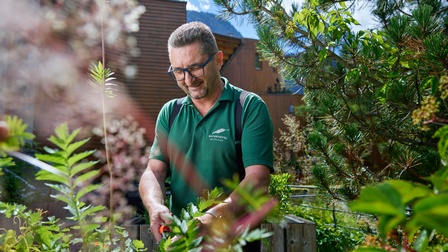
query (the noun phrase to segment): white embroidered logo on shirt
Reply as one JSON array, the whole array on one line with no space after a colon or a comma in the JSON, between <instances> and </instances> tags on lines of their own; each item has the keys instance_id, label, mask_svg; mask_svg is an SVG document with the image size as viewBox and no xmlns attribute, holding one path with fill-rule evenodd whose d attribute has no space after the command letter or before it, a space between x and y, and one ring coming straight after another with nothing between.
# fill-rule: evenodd
<instances>
[{"instance_id":1,"label":"white embroidered logo on shirt","mask_svg":"<svg viewBox=\"0 0 448 252\"><path fill-rule=\"evenodd\" d=\"M228 129L221 128L217 130L212 133L213 134L217 134L221 133L225 131L228 131Z\"/></svg>"},{"instance_id":2,"label":"white embroidered logo on shirt","mask_svg":"<svg viewBox=\"0 0 448 252\"><path fill-rule=\"evenodd\" d=\"M209 140L216 141L221 141L221 142L225 140L227 140L227 136L223 136L218 134L222 133L226 131L229 131L229 129L219 128L221 129L216 130L210 135L209 136Z\"/></svg>"}]
</instances>

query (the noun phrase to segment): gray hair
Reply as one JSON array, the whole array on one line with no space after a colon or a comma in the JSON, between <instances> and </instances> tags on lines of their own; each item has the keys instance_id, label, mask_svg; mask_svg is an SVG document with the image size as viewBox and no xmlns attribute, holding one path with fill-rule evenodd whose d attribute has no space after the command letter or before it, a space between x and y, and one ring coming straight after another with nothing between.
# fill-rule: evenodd
<instances>
[{"instance_id":1,"label":"gray hair","mask_svg":"<svg viewBox=\"0 0 448 252\"><path fill-rule=\"evenodd\" d=\"M177 28L170 36L168 40L168 49L173 48L178 48L190 45L196 42L200 42L201 44L200 52L209 56L213 54L218 52L218 47L214 36L211 30L208 26L201 22L196 21L184 24Z\"/></svg>"}]
</instances>

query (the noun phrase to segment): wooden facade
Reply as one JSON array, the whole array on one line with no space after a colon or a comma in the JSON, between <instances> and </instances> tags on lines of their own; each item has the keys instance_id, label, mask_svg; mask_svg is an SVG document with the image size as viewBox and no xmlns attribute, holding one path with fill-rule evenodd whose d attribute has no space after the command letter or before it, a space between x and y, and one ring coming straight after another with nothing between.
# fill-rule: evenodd
<instances>
[{"instance_id":1,"label":"wooden facade","mask_svg":"<svg viewBox=\"0 0 448 252\"><path fill-rule=\"evenodd\" d=\"M144 0L138 2L146 7L146 11L139 20L140 24L140 28L139 32L133 35L137 38L137 45L140 50L140 56L131 60L130 64L137 66L137 73L133 79L125 78L124 82L129 94L139 109L133 112L142 127L146 128L148 136L148 140L151 142L154 136L154 132L155 122L159 111L165 102L174 98L186 95L177 85L175 81L167 75L167 71L170 65L167 48L167 41L172 31L182 24L186 22L186 2L182 1L152 0Z\"/></svg>"},{"instance_id":2,"label":"wooden facade","mask_svg":"<svg viewBox=\"0 0 448 252\"><path fill-rule=\"evenodd\" d=\"M275 137L279 137L279 130L286 130L286 126L282 123L281 118L288 114L290 105L297 106L302 103L302 95L290 94L292 93L278 92L270 93L267 91L269 87L273 87L277 83L282 81L280 76L273 67L271 67L267 61L260 61L261 67L256 68L256 59L257 53L256 46L257 40L251 39L243 39L243 44L236 54L232 58L231 62L224 67L222 71L222 75L228 78L231 83L244 89L258 94L266 103L269 108L274 127L274 133Z\"/></svg>"}]
</instances>

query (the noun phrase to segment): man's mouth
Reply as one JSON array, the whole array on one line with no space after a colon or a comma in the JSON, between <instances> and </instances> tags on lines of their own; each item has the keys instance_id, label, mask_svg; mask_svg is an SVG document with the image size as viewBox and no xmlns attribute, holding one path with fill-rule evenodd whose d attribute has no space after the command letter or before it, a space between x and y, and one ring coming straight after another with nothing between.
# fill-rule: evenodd
<instances>
[{"instance_id":1,"label":"man's mouth","mask_svg":"<svg viewBox=\"0 0 448 252\"><path fill-rule=\"evenodd\" d=\"M202 84L202 81L198 81L200 82L196 82L192 85L186 87L189 89L194 89L198 87Z\"/></svg>"}]
</instances>

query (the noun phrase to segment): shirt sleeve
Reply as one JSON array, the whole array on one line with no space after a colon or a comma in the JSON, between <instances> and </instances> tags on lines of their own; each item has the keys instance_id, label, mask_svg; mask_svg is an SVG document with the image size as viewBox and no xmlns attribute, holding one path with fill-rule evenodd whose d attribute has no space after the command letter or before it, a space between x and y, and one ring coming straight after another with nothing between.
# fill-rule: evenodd
<instances>
[{"instance_id":1,"label":"shirt sleeve","mask_svg":"<svg viewBox=\"0 0 448 252\"><path fill-rule=\"evenodd\" d=\"M273 125L268 108L264 101L258 95L251 93L246 99L243 110L242 120L243 126L241 142L244 167L247 167L253 165L265 165L269 167L272 173L274 171L273 162Z\"/></svg>"},{"instance_id":2,"label":"shirt sleeve","mask_svg":"<svg viewBox=\"0 0 448 252\"><path fill-rule=\"evenodd\" d=\"M168 166L169 160L167 154L167 142L169 131L169 117L174 105L176 101L175 99L168 102L163 106L158 115L156 123L154 140L150 150L149 159L156 159L166 163Z\"/></svg>"}]
</instances>

